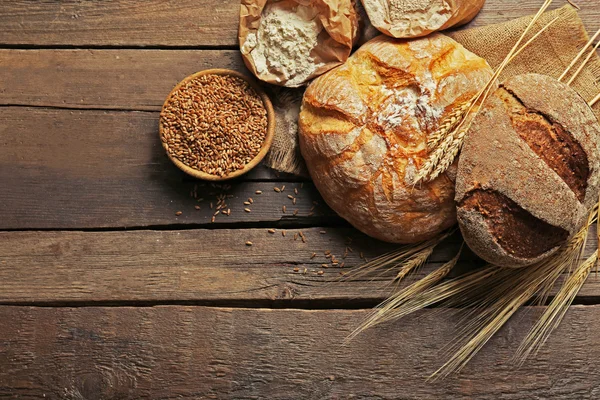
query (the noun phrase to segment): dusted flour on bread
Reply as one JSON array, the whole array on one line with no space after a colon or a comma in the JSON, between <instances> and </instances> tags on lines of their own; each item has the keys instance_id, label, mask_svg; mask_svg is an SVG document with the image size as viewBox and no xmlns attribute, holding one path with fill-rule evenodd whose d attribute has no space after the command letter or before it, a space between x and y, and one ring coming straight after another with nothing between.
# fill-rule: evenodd
<instances>
[{"instance_id":1,"label":"dusted flour on bread","mask_svg":"<svg viewBox=\"0 0 600 400\"><path fill-rule=\"evenodd\" d=\"M369 235L388 242L409 243L431 238L456 222L452 170L429 183L414 188L410 183L415 172L427 157L426 138L436 130L441 119L459 104L472 98L488 81L494 73L485 61L444 35L437 34L423 39L403 41L381 36L365 44L342 66L325 74L313 82L305 93L299 122L301 151L315 184L330 207L356 227Z\"/></svg>"},{"instance_id":2,"label":"dusted flour on bread","mask_svg":"<svg viewBox=\"0 0 600 400\"><path fill-rule=\"evenodd\" d=\"M393 37L402 38L411 38L423 36L435 31L446 29L457 25L466 23L476 16L486 0L361 0L373 25L382 32Z\"/></svg>"}]
</instances>

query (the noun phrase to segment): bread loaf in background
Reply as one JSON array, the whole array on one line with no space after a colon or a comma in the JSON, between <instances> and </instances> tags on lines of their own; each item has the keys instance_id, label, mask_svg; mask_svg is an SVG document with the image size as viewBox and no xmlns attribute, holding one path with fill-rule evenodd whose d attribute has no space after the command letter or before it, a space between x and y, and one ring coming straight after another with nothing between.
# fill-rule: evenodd
<instances>
[{"instance_id":1,"label":"bread loaf in background","mask_svg":"<svg viewBox=\"0 0 600 400\"><path fill-rule=\"evenodd\" d=\"M427 35L433 32L464 24L472 20L483 7L485 0L361 0L372 24L384 34L398 38L413 38Z\"/></svg>"},{"instance_id":2,"label":"bread loaf in background","mask_svg":"<svg viewBox=\"0 0 600 400\"><path fill-rule=\"evenodd\" d=\"M527 74L510 78L487 100L467 135L460 158L456 186L456 196L459 225L466 242L473 251L488 262L505 267L525 266L541 260L551 254L582 226L591 209L598 200L599 188L600 126L591 109L580 95L568 86L550 77L536 74Z\"/></svg>"},{"instance_id":3,"label":"bread loaf in background","mask_svg":"<svg viewBox=\"0 0 600 400\"><path fill-rule=\"evenodd\" d=\"M365 44L343 65L316 79L305 92L299 120L300 148L314 183L329 206L358 229L371 236L389 242L410 243L428 239L456 223L456 208L454 202L454 168L434 181L415 187L410 183L416 171L425 160L428 154L426 143L428 136L437 130L439 122L459 104L472 98L489 80L493 73L486 61L463 48L460 44L440 33L426 38L406 41L380 36Z\"/></svg>"}]
</instances>

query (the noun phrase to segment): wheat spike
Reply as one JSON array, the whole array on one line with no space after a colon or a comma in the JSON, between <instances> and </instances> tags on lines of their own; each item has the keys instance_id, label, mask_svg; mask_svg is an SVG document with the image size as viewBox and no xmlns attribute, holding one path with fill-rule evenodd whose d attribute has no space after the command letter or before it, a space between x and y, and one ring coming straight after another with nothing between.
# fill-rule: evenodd
<instances>
[{"instance_id":1,"label":"wheat spike","mask_svg":"<svg viewBox=\"0 0 600 400\"><path fill-rule=\"evenodd\" d=\"M551 334L559 325L562 321L569 307L580 290L598 259L598 250L584 262L582 262L572 275L567 279L565 283L544 313L521 344L514 359L521 366L531 353L536 353L545 343Z\"/></svg>"},{"instance_id":2,"label":"wheat spike","mask_svg":"<svg viewBox=\"0 0 600 400\"><path fill-rule=\"evenodd\" d=\"M440 175L446 171L454 161L461 150L467 132L470 127L470 125L459 131L457 135L452 141L448 149L442 156L433 171L429 172L427 179L429 181L436 179Z\"/></svg>"},{"instance_id":3,"label":"wheat spike","mask_svg":"<svg viewBox=\"0 0 600 400\"><path fill-rule=\"evenodd\" d=\"M378 309L369 317L356 329L352 333L345 341L349 341L365 330L389 320L388 316L390 312L406 301L423 292L439 282L448 275L457 263L461 255L464 244L464 242L455 257L438 268L429 274L424 278L414 283L390 297L378 306Z\"/></svg>"},{"instance_id":4,"label":"wheat spike","mask_svg":"<svg viewBox=\"0 0 600 400\"><path fill-rule=\"evenodd\" d=\"M431 176L432 172L436 169L442 159L446 157L450 149L456 147L456 141L457 139L455 133L448 134L431 153L424 163L419 169L412 182L416 184L419 182L432 180Z\"/></svg>"},{"instance_id":5,"label":"wheat spike","mask_svg":"<svg viewBox=\"0 0 600 400\"><path fill-rule=\"evenodd\" d=\"M415 258L419 257L419 255L430 250L432 252L438 244L456 232L456 228L441 233L429 240L408 245L403 246L398 249L378 257L360 266L346 274L339 280L344 281L350 281L367 280L372 281L385 275L391 271L408 269L412 270L415 266L410 266ZM400 277L396 276L392 276L387 280L391 283L405 276Z\"/></svg>"},{"instance_id":6,"label":"wheat spike","mask_svg":"<svg viewBox=\"0 0 600 400\"><path fill-rule=\"evenodd\" d=\"M580 262L590 227L598 218L598 204L592 211L585 225L551 257L526 268L517 269L498 274L485 281L477 290L487 294L478 301L467 303L470 307L476 306L470 315L471 321L456 336L468 338L466 343L439 369L429 378L434 379L443 378L465 366L476 354L522 305L535 296L547 296L548 287L552 287L562 273L572 271ZM574 288L574 282L562 287L553 311L540 321L521 346L517 358L521 362L535 349L543 344L553 329L560 323L561 313L566 311L565 301L577 294L578 289ZM459 301L455 300L448 303L450 305L463 304L464 298Z\"/></svg>"},{"instance_id":7,"label":"wheat spike","mask_svg":"<svg viewBox=\"0 0 600 400\"><path fill-rule=\"evenodd\" d=\"M406 277L410 272L419 268L427 261L433 252L436 246L429 246L417 254L412 258L405 263L404 263L394 279L396 281L400 281Z\"/></svg>"},{"instance_id":8,"label":"wheat spike","mask_svg":"<svg viewBox=\"0 0 600 400\"><path fill-rule=\"evenodd\" d=\"M471 107L473 99L462 103L457 107L453 109L451 113L443 119L438 128L434 133L429 136L427 144L428 149L431 150L435 148L447 135L453 131L460 122L466 111Z\"/></svg>"},{"instance_id":9,"label":"wheat spike","mask_svg":"<svg viewBox=\"0 0 600 400\"><path fill-rule=\"evenodd\" d=\"M413 185L423 181L432 181L432 172L436 171L438 176L445 171L449 165L451 165L459 151L456 151L453 155L446 153L448 149L461 149L464 138L464 133L459 141L461 130L468 131L470 124L479 111L479 106L483 104L490 94L498 77L514 57L520 53L554 22L559 18L556 18L549 23L539 32L522 46L521 45L525 37L535 24L544 12L551 4L553 0L546 0L542 6L530 22L515 44L484 87L474 97L467 108L452 129L447 132L440 132L432 135L432 143L438 142L438 147L433 150L423 165L419 170L412 181ZM445 160L446 169L442 167L438 168L440 160ZM431 148L428 143L429 150Z\"/></svg>"}]
</instances>

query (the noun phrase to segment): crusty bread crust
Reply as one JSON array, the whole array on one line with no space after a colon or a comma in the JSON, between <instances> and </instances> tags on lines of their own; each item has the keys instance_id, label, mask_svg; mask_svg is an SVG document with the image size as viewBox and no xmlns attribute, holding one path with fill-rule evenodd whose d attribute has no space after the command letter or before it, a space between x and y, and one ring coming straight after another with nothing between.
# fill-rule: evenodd
<instances>
[{"instance_id":1,"label":"crusty bread crust","mask_svg":"<svg viewBox=\"0 0 600 400\"><path fill-rule=\"evenodd\" d=\"M412 38L424 36L433 32L464 24L472 20L483 7L485 0L361 0L373 26L385 34L397 38Z\"/></svg>"},{"instance_id":2,"label":"crusty bread crust","mask_svg":"<svg viewBox=\"0 0 600 400\"><path fill-rule=\"evenodd\" d=\"M365 44L342 66L320 77L311 84L305 94L299 120L301 150L315 184L330 207L360 230L380 240L399 243L410 243L428 239L456 223L456 210L454 202L454 167L447 173L432 182L415 187L410 184L412 176L429 155L426 145L427 137L437 129L439 121L460 103L469 100L489 81L493 72L484 60L469 52L452 39L440 34L435 34L427 38L403 41L381 36Z\"/></svg>"},{"instance_id":3,"label":"crusty bread crust","mask_svg":"<svg viewBox=\"0 0 600 400\"><path fill-rule=\"evenodd\" d=\"M591 109L579 94L566 85L550 77L537 74L527 74L514 77L504 82L501 88L489 98L474 122L466 137L460 160L456 186L459 225L469 247L483 259L500 266L513 267L528 265L546 257L557 249L558 245L549 248L546 242L533 244L536 256L520 257L510 248L504 248L490 232L489 218L462 204L473 190L491 190L506 196L536 218L548 224L566 231L571 235L581 227L594 204L598 201L600 149L600 126ZM585 163L589 170L577 177L585 176L584 195L581 202L576 193L559 173L565 174L556 166L560 160L546 158L561 153L566 157L580 157L579 164ZM534 148L526 140L528 125L515 125L515 112L519 120L543 118L547 121L549 137L547 143L536 143L540 148ZM555 140L557 135L566 133L586 154L580 154L568 147L566 141ZM511 108L503 98L508 92L522 105L522 109ZM560 146L563 151L544 151L544 146ZM532 130L538 125L532 124Z\"/></svg>"}]
</instances>

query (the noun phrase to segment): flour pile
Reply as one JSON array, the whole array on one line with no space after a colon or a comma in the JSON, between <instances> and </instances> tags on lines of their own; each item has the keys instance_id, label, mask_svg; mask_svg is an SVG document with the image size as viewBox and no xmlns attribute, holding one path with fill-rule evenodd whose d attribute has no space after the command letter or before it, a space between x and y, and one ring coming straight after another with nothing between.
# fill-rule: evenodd
<instances>
[{"instance_id":1,"label":"flour pile","mask_svg":"<svg viewBox=\"0 0 600 400\"><path fill-rule=\"evenodd\" d=\"M250 55L255 65L258 74L269 73L277 76L277 82L288 87L297 87L305 83L314 72L324 64L316 63L310 52L318 45L318 36L324 28L316 16L315 9L299 5L293 9L282 8L275 3L267 6L263 12L259 28L256 33L250 33L242 47L242 51Z\"/></svg>"}]
</instances>

